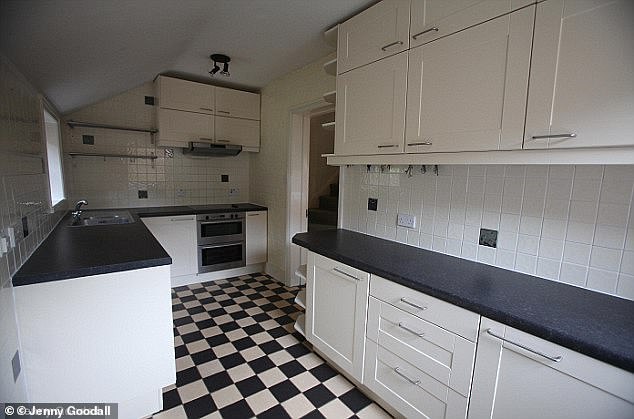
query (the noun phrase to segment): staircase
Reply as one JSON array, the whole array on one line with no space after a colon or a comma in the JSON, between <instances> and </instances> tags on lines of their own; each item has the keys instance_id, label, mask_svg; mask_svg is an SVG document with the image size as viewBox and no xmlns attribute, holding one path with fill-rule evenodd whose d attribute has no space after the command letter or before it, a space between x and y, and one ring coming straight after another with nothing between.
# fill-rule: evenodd
<instances>
[{"instance_id":1,"label":"staircase","mask_svg":"<svg viewBox=\"0 0 634 419\"><path fill-rule=\"evenodd\" d=\"M319 197L319 208L312 208L308 209L308 231L315 231L336 228L337 226L338 210L338 191L339 193L338 183L330 184L329 195L323 195Z\"/></svg>"}]
</instances>

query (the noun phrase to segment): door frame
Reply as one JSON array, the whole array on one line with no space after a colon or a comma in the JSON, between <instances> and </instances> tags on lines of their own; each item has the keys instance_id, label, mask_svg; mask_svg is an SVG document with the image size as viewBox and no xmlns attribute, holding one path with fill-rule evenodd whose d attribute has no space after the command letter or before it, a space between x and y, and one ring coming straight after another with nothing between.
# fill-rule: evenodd
<instances>
[{"instance_id":1,"label":"door frame","mask_svg":"<svg viewBox=\"0 0 634 419\"><path fill-rule=\"evenodd\" d=\"M300 280L295 274L296 269L302 264L306 264L306 250L292 243L292 238L296 233L307 231L307 219L306 214L308 207L308 193L310 146L310 118L334 111L334 105L327 102L322 98L292 109L289 114L288 162L287 169L287 209L286 232L286 283L291 286L301 285Z\"/></svg>"}]
</instances>

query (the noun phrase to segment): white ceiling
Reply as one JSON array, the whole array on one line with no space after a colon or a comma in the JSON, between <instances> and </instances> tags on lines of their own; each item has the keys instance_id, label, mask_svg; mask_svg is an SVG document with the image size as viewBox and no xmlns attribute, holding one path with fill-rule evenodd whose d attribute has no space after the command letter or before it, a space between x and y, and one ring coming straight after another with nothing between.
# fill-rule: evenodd
<instances>
[{"instance_id":1,"label":"white ceiling","mask_svg":"<svg viewBox=\"0 0 634 419\"><path fill-rule=\"evenodd\" d=\"M377 0L48 0L0 0L0 52L8 57L63 114L117 94L151 80L159 73L171 72L219 84L255 90L262 88L271 81L293 70L302 67L334 50L323 41L323 31L368 6ZM209 57L210 53L223 53L231 56L230 77L216 75L213 81L207 72L213 67Z\"/></svg>"}]
</instances>

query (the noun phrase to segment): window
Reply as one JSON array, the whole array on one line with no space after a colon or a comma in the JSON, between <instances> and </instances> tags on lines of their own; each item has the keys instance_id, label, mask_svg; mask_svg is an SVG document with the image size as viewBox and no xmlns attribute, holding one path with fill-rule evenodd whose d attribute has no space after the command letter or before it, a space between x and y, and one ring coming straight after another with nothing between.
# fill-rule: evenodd
<instances>
[{"instance_id":1,"label":"window","mask_svg":"<svg viewBox=\"0 0 634 419\"><path fill-rule=\"evenodd\" d=\"M51 207L53 207L65 199L63 172L62 169L61 143L59 120L50 112L44 108L44 119L47 155L47 161Z\"/></svg>"}]
</instances>

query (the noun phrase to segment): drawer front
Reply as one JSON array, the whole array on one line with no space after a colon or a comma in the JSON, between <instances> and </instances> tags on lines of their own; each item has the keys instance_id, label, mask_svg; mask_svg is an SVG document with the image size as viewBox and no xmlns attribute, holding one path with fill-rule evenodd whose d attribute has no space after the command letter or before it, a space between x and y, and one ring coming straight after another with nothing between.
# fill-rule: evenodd
<instances>
[{"instance_id":1,"label":"drawer front","mask_svg":"<svg viewBox=\"0 0 634 419\"><path fill-rule=\"evenodd\" d=\"M375 393L405 417L410 418L432 418L463 419L467 416L468 399L437 381L414 366L371 340L367 339L364 377L363 384Z\"/></svg>"},{"instance_id":2,"label":"drawer front","mask_svg":"<svg viewBox=\"0 0 634 419\"><path fill-rule=\"evenodd\" d=\"M478 333L480 316L472 312L390 281L376 275L372 275L370 286L370 294L376 298L388 303L420 318L428 321L476 343Z\"/></svg>"},{"instance_id":3,"label":"drawer front","mask_svg":"<svg viewBox=\"0 0 634 419\"><path fill-rule=\"evenodd\" d=\"M370 296L368 315L367 338L371 340L419 368L419 369L467 398L469 394L472 374L475 358L475 343L374 298Z\"/></svg>"},{"instance_id":4,"label":"drawer front","mask_svg":"<svg viewBox=\"0 0 634 419\"><path fill-rule=\"evenodd\" d=\"M343 275L345 276L347 275L352 276L359 280L369 280L369 274L365 272L328 258L318 254L314 254L315 260L315 266L323 270L330 271L335 274L339 276Z\"/></svg>"}]
</instances>

